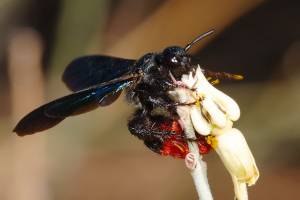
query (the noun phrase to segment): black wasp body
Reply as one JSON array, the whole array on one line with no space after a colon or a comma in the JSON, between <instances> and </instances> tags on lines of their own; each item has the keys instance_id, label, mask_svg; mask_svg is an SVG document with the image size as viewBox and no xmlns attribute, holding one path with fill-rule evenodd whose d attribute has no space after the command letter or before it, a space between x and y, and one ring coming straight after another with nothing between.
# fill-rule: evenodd
<instances>
[{"instance_id":1,"label":"black wasp body","mask_svg":"<svg viewBox=\"0 0 300 200\"><path fill-rule=\"evenodd\" d=\"M214 32L210 31L198 37L184 48L176 46L167 48L159 53L149 53L136 60L125 59L106 56L87 56L76 59L68 65L63 74L63 81L73 93L41 106L28 114L18 123L14 130L20 136L28 135L48 129L56 125L66 118L72 116L90 111L101 106L105 106L114 102L119 96L123 90L126 90L126 94L128 101L136 105L137 109L135 113L128 123L129 130L134 135L143 140L146 145L152 150L159 153L163 146L164 142L174 136L174 130L165 125L172 124L177 120L177 115L175 111L175 103L168 97L168 92L178 86L175 80L180 79L181 75L186 73L192 70L191 57L186 53L192 45L204 37ZM183 136L177 134L181 141ZM220 72L216 74L220 77ZM214 72L209 74L213 76ZM179 130L177 127L175 132Z\"/></svg>"},{"instance_id":2,"label":"black wasp body","mask_svg":"<svg viewBox=\"0 0 300 200\"><path fill-rule=\"evenodd\" d=\"M187 73L191 67L190 60L183 48L179 47L168 47L161 53L150 53L143 56L134 66L134 70L138 71L134 73L140 73L139 79L133 86L129 88L126 95L129 102L133 102L139 104L144 114L150 114L154 109L159 108L168 111L172 114L173 104L172 100L168 97L167 92L174 89L176 86L176 84L170 75L174 76L175 78L179 78L183 73ZM164 62L167 60L171 60L173 57L173 61L170 61L168 65Z\"/></svg>"}]
</instances>

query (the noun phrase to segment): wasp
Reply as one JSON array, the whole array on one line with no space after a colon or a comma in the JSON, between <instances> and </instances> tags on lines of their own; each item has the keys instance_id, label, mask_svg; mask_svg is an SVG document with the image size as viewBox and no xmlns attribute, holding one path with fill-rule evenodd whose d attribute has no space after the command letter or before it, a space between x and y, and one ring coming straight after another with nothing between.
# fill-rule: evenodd
<instances>
[{"instance_id":1,"label":"wasp","mask_svg":"<svg viewBox=\"0 0 300 200\"><path fill-rule=\"evenodd\" d=\"M183 158L188 152L187 143L182 130L180 126L178 116L176 112L176 103L169 97L168 92L179 86L178 78L196 68L192 63L192 57L188 52L193 45L205 37L213 33L212 30L198 36L184 47L176 46L171 46L166 48L161 52L147 53L137 60L120 58L102 55L93 55L81 57L74 60L67 66L63 74L62 79L65 84L73 93L57 99L43 105L37 108L22 118L13 130L20 136L33 134L53 127L68 117L82 114L103 106L107 106L113 103L120 95L124 90L126 93L126 99L136 107L136 111L128 122L129 131L143 141L147 147L153 151L162 155L170 155L174 157ZM203 69L203 73L216 80L220 78L231 79L237 79L236 75L223 72L214 72ZM199 136L197 140L201 153L205 153L209 151L210 147L206 142L205 138Z\"/></svg>"}]
</instances>

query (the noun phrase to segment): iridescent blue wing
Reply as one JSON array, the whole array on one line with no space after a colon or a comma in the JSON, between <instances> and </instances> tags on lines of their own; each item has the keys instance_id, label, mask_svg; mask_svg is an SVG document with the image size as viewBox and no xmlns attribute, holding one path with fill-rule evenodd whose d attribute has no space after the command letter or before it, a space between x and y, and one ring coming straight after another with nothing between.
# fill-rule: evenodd
<instances>
[{"instance_id":1,"label":"iridescent blue wing","mask_svg":"<svg viewBox=\"0 0 300 200\"><path fill-rule=\"evenodd\" d=\"M120 77L126 74L128 74L132 71L135 60L125 59L107 56L93 55L95 56L86 56L78 58L71 62L66 68L63 74L62 79L69 89L73 91L77 91L112 80Z\"/></svg>"},{"instance_id":2,"label":"iridescent blue wing","mask_svg":"<svg viewBox=\"0 0 300 200\"><path fill-rule=\"evenodd\" d=\"M116 83L100 85L71 94L55 100L40 107L28 114L23 118L20 121L16 126L14 130L19 136L22 136L31 134L51 128L59 123L67 117L72 116L90 111L98 107L107 105L111 103L118 97L122 90L132 84L133 80L125 80Z\"/></svg>"}]
</instances>

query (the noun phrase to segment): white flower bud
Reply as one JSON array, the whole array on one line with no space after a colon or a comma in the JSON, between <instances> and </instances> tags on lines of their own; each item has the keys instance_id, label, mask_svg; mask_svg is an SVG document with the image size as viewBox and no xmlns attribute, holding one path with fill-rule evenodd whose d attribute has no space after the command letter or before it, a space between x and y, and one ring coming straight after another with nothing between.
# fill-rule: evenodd
<instances>
[{"instance_id":1,"label":"white flower bud","mask_svg":"<svg viewBox=\"0 0 300 200\"><path fill-rule=\"evenodd\" d=\"M191 120L193 124L194 129L200 134L204 136L205 136L209 135L212 129L212 125L210 125L206 119L203 116L199 107L195 106L192 106L191 109L190 113L191 117Z\"/></svg>"},{"instance_id":2,"label":"white flower bud","mask_svg":"<svg viewBox=\"0 0 300 200\"><path fill-rule=\"evenodd\" d=\"M200 67L198 67L196 71L195 79L197 79L197 82L195 86L197 92L199 96L207 95L207 94L211 95L214 100L215 103L226 113L230 120L235 121L239 119L240 115L240 110L238 104L231 98L210 84L205 77Z\"/></svg>"},{"instance_id":3,"label":"white flower bud","mask_svg":"<svg viewBox=\"0 0 300 200\"><path fill-rule=\"evenodd\" d=\"M236 177L237 181L241 183L247 183L249 187L254 184L257 180L259 176L259 172L256 165L254 158L242 133L238 129L232 128L234 129L225 129L223 134L217 135L215 139L217 143L216 151L220 157L224 164L227 169L232 176Z\"/></svg>"},{"instance_id":4,"label":"white flower bud","mask_svg":"<svg viewBox=\"0 0 300 200\"><path fill-rule=\"evenodd\" d=\"M227 115L229 119L233 121L237 121L239 119L240 115L240 110L238 104L231 98L219 90L218 90L212 86L211 87L211 94L215 100L216 102L224 112L226 112Z\"/></svg>"},{"instance_id":5,"label":"white flower bud","mask_svg":"<svg viewBox=\"0 0 300 200\"><path fill-rule=\"evenodd\" d=\"M181 80L189 89L193 89L194 88L197 81L197 79L193 77L192 73L191 71L188 75L186 74L182 75Z\"/></svg>"},{"instance_id":6,"label":"white flower bud","mask_svg":"<svg viewBox=\"0 0 300 200\"><path fill-rule=\"evenodd\" d=\"M227 119L227 121L226 126L222 128L214 127L212 130L211 135L214 136L222 134L230 130L231 128L232 130L233 122Z\"/></svg>"},{"instance_id":7,"label":"white flower bud","mask_svg":"<svg viewBox=\"0 0 300 200\"><path fill-rule=\"evenodd\" d=\"M220 128L224 128L226 126L227 122L226 116L225 115L218 107L208 95L202 102L203 109L208 112L212 124L215 125Z\"/></svg>"},{"instance_id":8,"label":"white flower bud","mask_svg":"<svg viewBox=\"0 0 300 200\"><path fill-rule=\"evenodd\" d=\"M186 104L194 103L196 100L193 95L192 91L190 90L185 89L187 88L176 88L174 89L176 90L167 92L169 93L169 97L175 101L176 102Z\"/></svg>"}]
</instances>

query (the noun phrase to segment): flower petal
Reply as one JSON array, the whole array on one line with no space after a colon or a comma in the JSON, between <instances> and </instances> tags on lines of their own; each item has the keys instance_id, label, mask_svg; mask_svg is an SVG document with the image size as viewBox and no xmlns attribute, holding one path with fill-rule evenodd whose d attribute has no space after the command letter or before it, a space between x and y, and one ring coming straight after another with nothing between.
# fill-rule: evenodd
<instances>
[{"instance_id":1,"label":"flower petal","mask_svg":"<svg viewBox=\"0 0 300 200\"><path fill-rule=\"evenodd\" d=\"M203 109L207 111L210 116L211 123L214 125L218 126L220 128L224 128L226 126L227 122L226 116L225 115L218 107L208 95L202 102Z\"/></svg>"},{"instance_id":2,"label":"flower petal","mask_svg":"<svg viewBox=\"0 0 300 200\"><path fill-rule=\"evenodd\" d=\"M203 116L199 107L196 106L192 106L191 109L190 114L191 112L191 119L195 130L200 134L204 136L209 135L212 129L212 127L208 122Z\"/></svg>"},{"instance_id":3,"label":"flower petal","mask_svg":"<svg viewBox=\"0 0 300 200\"><path fill-rule=\"evenodd\" d=\"M193 89L197 81L197 79L193 77L192 72L188 73L190 74L186 74L182 75L181 80L189 89Z\"/></svg>"},{"instance_id":4,"label":"flower petal","mask_svg":"<svg viewBox=\"0 0 300 200\"><path fill-rule=\"evenodd\" d=\"M230 120L235 121L239 119L240 115L240 110L238 104L230 97L224 93L217 89L209 83L202 72L201 68L199 66L196 71L195 79L197 79L196 88L197 93L201 96L209 94L223 111L227 114Z\"/></svg>"},{"instance_id":5,"label":"flower petal","mask_svg":"<svg viewBox=\"0 0 300 200\"><path fill-rule=\"evenodd\" d=\"M170 91L168 92L170 97L171 98L176 102L186 104L192 103L196 101L196 100L193 95L192 91L185 88L175 88L175 90L174 91Z\"/></svg>"},{"instance_id":6,"label":"flower petal","mask_svg":"<svg viewBox=\"0 0 300 200\"><path fill-rule=\"evenodd\" d=\"M224 130L224 133L216 136L217 144L216 152L218 153L225 166L231 175L236 177L239 182L243 182L248 184L249 186L254 184L257 180L259 176L259 172L256 165L254 158L242 133L238 129L232 128L234 129L230 129Z\"/></svg>"}]
</instances>

